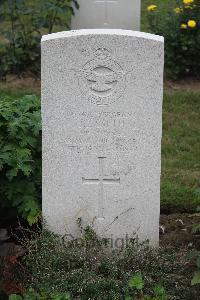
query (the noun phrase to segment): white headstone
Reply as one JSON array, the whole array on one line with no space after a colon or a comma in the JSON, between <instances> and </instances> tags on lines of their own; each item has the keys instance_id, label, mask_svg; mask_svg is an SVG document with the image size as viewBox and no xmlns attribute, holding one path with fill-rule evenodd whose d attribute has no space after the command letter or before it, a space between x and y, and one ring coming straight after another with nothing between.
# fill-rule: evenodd
<instances>
[{"instance_id":1,"label":"white headstone","mask_svg":"<svg viewBox=\"0 0 200 300\"><path fill-rule=\"evenodd\" d=\"M63 32L44 36L42 40L42 105L43 127L43 215L49 229L61 235L70 234L77 237L80 232L76 221L82 219L83 226L91 226L99 236L111 238L115 241L120 238L131 237L136 233L142 241L148 239L155 245L158 241L159 216L160 206L160 152L162 128L163 59L163 37L132 31L98 29L100 30L84 30Z\"/></svg>"},{"instance_id":2,"label":"white headstone","mask_svg":"<svg viewBox=\"0 0 200 300\"><path fill-rule=\"evenodd\" d=\"M72 17L72 21L71 28L74 29L102 28L114 28L127 29L139 31L140 29L141 0L77 0L80 6L79 10L75 10L75 16Z\"/></svg>"}]
</instances>

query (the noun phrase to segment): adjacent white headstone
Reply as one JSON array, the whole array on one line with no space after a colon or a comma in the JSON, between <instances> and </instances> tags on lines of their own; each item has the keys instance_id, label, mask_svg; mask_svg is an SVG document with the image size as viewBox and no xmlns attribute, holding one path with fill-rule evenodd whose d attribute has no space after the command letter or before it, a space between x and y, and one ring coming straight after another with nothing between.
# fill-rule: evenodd
<instances>
[{"instance_id":1,"label":"adjacent white headstone","mask_svg":"<svg viewBox=\"0 0 200 300\"><path fill-rule=\"evenodd\" d=\"M139 31L140 29L141 0L77 0L80 6L79 10L75 10L75 16L72 17L72 21L71 28L74 29L102 28L114 28L127 29Z\"/></svg>"},{"instance_id":2,"label":"adjacent white headstone","mask_svg":"<svg viewBox=\"0 0 200 300\"><path fill-rule=\"evenodd\" d=\"M148 239L155 245L158 241L159 216L160 206L160 153L162 126L163 61L163 37L131 31L102 29L63 32L44 36L42 40L42 105L43 127L43 215L49 229L56 233L63 235L68 234L77 237L80 232L76 221L81 219L83 226L91 226L99 236L111 238L115 241L126 236L131 237L136 233L142 241Z\"/></svg>"}]
</instances>

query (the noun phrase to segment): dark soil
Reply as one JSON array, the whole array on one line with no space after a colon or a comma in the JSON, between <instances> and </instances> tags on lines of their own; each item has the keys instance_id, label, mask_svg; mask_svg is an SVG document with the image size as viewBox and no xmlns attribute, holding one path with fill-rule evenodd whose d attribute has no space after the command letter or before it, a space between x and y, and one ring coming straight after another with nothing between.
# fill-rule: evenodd
<instances>
[{"instance_id":1,"label":"dark soil","mask_svg":"<svg viewBox=\"0 0 200 300\"><path fill-rule=\"evenodd\" d=\"M188 78L184 79L175 81L169 80L164 80L164 90L168 92L173 91L186 91L191 92L200 91L200 80L191 78Z\"/></svg>"},{"instance_id":2,"label":"dark soil","mask_svg":"<svg viewBox=\"0 0 200 300\"><path fill-rule=\"evenodd\" d=\"M162 214L160 218L160 245L163 246L171 246L192 249L190 248L194 248L200 250L200 234L192 234L192 229L193 225L198 224L200 224L200 214L182 214L178 213L176 214L164 215Z\"/></svg>"}]
</instances>

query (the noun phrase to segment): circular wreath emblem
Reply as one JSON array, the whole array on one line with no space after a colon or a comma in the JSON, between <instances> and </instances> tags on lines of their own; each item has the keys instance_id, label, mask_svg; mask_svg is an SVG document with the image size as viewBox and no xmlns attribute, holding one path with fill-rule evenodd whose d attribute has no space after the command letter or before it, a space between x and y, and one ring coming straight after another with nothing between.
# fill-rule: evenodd
<instances>
[{"instance_id":1,"label":"circular wreath emblem","mask_svg":"<svg viewBox=\"0 0 200 300\"><path fill-rule=\"evenodd\" d=\"M121 66L116 62L112 58L109 51L106 48L96 49L95 58L87 62L80 71L79 76L79 85L82 92L88 99L90 102L99 106L106 106L116 101L122 94L125 88L125 75Z\"/></svg>"}]
</instances>

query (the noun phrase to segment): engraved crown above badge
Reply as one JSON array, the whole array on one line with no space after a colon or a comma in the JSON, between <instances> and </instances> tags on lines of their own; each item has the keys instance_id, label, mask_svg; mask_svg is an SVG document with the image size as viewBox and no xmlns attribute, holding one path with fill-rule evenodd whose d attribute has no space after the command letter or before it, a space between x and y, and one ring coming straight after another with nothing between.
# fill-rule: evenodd
<instances>
[{"instance_id":1,"label":"engraved crown above badge","mask_svg":"<svg viewBox=\"0 0 200 300\"><path fill-rule=\"evenodd\" d=\"M88 98L90 102L99 106L106 106L116 101L122 94L125 88L125 74L122 68L112 57L109 51L105 48L98 48L94 54L94 59L87 62L79 72L79 85L81 90Z\"/></svg>"}]
</instances>

